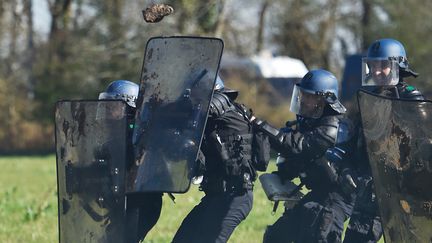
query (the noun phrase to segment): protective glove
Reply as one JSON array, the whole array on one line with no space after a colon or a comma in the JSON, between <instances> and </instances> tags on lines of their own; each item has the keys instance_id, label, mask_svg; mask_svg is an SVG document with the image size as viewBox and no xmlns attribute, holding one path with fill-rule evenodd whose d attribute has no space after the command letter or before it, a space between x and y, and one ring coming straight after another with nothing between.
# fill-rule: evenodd
<instances>
[{"instance_id":1,"label":"protective glove","mask_svg":"<svg viewBox=\"0 0 432 243\"><path fill-rule=\"evenodd\" d=\"M373 180L371 176L363 176L359 178L358 179L358 197L364 198L365 196L370 195L373 190L372 188L373 182Z\"/></svg>"},{"instance_id":2,"label":"protective glove","mask_svg":"<svg viewBox=\"0 0 432 243\"><path fill-rule=\"evenodd\" d=\"M357 178L354 176L354 172L350 169L347 168L342 170L338 178L338 183L341 187L341 189L346 195L350 195L353 193L357 192L358 186Z\"/></svg>"}]
</instances>

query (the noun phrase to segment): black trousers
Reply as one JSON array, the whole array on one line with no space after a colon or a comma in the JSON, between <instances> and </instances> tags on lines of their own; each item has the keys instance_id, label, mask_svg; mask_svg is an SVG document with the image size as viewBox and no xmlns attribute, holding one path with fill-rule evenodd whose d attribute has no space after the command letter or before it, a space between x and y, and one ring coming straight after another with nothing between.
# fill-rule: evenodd
<instances>
[{"instance_id":1,"label":"black trousers","mask_svg":"<svg viewBox=\"0 0 432 243\"><path fill-rule=\"evenodd\" d=\"M200 203L196 206L192 210L183 221L173 240L174 243L214 243L212 242L222 243L227 242L234 230L247 216L252 209L253 199L253 194L251 190L240 193L235 193L225 192L221 193L207 194L202 198Z\"/></svg>"},{"instance_id":2,"label":"black trousers","mask_svg":"<svg viewBox=\"0 0 432 243\"><path fill-rule=\"evenodd\" d=\"M144 239L147 234L154 226L157 222L160 216L162 205L162 193L139 193L135 194L131 194L127 195L126 218L127 222L126 229L126 237L128 243L136 243Z\"/></svg>"},{"instance_id":3,"label":"black trousers","mask_svg":"<svg viewBox=\"0 0 432 243\"><path fill-rule=\"evenodd\" d=\"M312 191L300 200L298 204L291 209L287 209L281 217L272 225L268 227L265 233L263 242L268 243L279 243L296 242L300 243L317 242L341 242L341 236L343 231L344 223L351 213L353 206L353 198L346 198L337 192L331 192L325 193L321 191Z\"/></svg>"},{"instance_id":4,"label":"black trousers","mask_svg":"<svg viewBox=\"0 0 432 243\"><path fill-rule=\"evenodd\" d=\"M377 200L374 200L374 195L372 182L366 189L363 193L358 195L349 223L347 230L345 234L344 242L349 243L371 243L378 242L381 237L383 233Z\"/></svg>"}]
</instances>

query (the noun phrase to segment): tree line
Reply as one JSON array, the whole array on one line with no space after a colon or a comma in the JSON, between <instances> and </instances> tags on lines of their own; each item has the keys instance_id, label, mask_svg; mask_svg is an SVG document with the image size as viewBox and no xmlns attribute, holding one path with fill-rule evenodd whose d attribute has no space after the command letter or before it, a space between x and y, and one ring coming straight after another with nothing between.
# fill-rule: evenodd
<instances>
[{"instance_id":1,"label":"tree line","mask_svg":"<svg viewBox=\"0 0 432 243\"><path fill-rule=\"evenodd\" d=\"M385 37L397 38L406 46L411 67L422 75L412 83L423 90L431 90L431 78L429 74L432 44L427 41L432 34L432 2L417 0L216 0L203 1L195 0L169 0L162 2L173 6L175 12L156 24L145 24L140 10L153 3L162 1L90 0L0 0L0 129L0 153L15 153L53 151L53 112L55 101L62 99L96 98L109 82L116 79L127 79L138 82L146 40L153 36L192 35L221 37L225 43L225 52L241 56L250 56L268 48L278 55L286 55L303 60L308 68L323 68L333 71L339 78L343 70L345 56L354 53L362 53L373 40ZM40 16L34 14L38 3L48 7L46 13L51 21L46 24L49 33L43 33L35 27L35 22Z\"/></svg>"}]
</instances>

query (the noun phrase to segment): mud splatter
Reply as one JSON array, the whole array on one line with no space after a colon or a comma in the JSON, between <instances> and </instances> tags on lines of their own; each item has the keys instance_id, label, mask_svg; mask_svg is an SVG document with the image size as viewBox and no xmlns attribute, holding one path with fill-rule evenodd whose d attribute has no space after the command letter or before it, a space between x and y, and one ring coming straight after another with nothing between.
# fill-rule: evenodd
<instances>
[{"instance_id":1,"label":"mud splatter","mask_svg":"<svg viewBox=\"0 0 432 243\"><path fill-rule=\"evenodd\" d=\"M399 166L403 168L407 165L409 164L409 159L411 150L410 145L410 138L406 133L406 132L402 130L399 126L393 123L392 126L392 134L395 134L400 141L399 144L399 151L400 157Z\"/></svg>"}]
</instances>

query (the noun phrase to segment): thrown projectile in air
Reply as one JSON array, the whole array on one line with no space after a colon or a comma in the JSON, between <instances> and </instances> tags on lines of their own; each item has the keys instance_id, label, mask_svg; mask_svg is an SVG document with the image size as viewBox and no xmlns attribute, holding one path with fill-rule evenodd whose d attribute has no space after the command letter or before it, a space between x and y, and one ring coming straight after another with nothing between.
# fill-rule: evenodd
<instances>
[{"instance_id":1,"label":"thrown projectile in air","mask_svg":"<svg viewBox=\"0 0 432 243\"><path fill-rule=\"evenodd\" d=\"M174 8L169 5L165 4L153 4L142 11L143 17L146 22L151 23L156 23L160 21L166 16L171 14L174 12Z\"/></svg>"}]
</instances>

